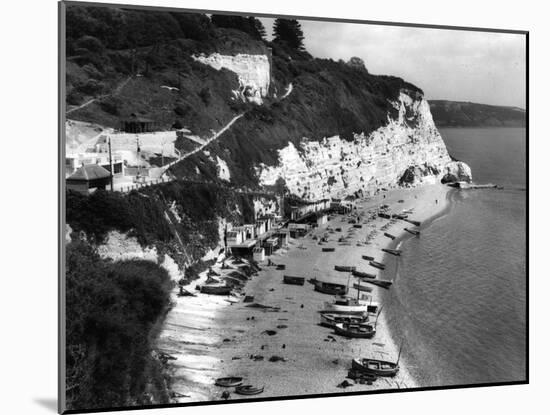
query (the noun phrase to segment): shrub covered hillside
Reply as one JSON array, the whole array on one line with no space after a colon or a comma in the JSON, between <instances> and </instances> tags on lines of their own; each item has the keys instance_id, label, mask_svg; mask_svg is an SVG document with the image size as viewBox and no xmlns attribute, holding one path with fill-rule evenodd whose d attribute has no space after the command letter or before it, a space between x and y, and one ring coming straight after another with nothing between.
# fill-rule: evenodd
<instances>
[{"instance_id":1,"label":"shrub covered hillside","mask_svg":"<svg viewBox=\"0 0 550 415\"><path fill-rule=\"evenodd\" d=\"M396 112L388 101L397 98L402 88L422 95L421 90L399 78L369 74L361 59L355 58L347 62L313 58L303 47L303 34L295 22L277 22L274 41L266 42L258 19L214 15L211 19L201 14L157 12L70 6L67 20L71 28L68 32L67 103L70 109L95 97L100 97L90 105L70 113L71 118L118 128L120 118L135 114L158 121L158 128L187 127L195 134L209 136L238 114L246 114L224 134L222 139L210 145L208 150L228 161L234 185L256 187L257 183L252 166L261 162L271 166L277 160L277 150L292 142L296 144L304 137L315 139L338 134L351 140L353 133L368 133L386 124L388 115ZM251 54L271 55L271 79L269 95L260 106L233 99L232 90L238 89L238 79L235 73L224 69L218 71L193 59L192 55L213 52L224 55ZM215 177L216 165L202 153L198 153L172 169L176 177L204 180L207 174ZM291 82L293 86L292 92L286 99L280 99Z\"/></svg>"},{"instance_id":2,"label":"shrub covered hillside","mask_svg":"<svg viewBox=\"0 0 550 415\"><path fill-rule=\"evenodd\" d=\"M142 246L156 247L159 254L168 253L182 266L198 260L210 249L214 248L220 243L218 218L223 218L236 224L249 223L254 219L252 195L237 193L230 189L213 183L198 183L174 181L126 193L111 192L99 190L88 196L76 192L68 191L66 197L66 220L75 235L82 231L86 234L86 240L95 245L103 243L109 231L119 231L136 237Z\"/></svg>"},{"instance_id":3,"label":"shrub covered hillside","mask_svg":"<svg viewBox=\"0 0 550 415\"><path fill-rule=\"evenodd\" d=\"M149 341L152 330L159 319L167 309L169 302L170 281L166 271L152 262L142 260L113 262L102 260L90 245L80 242L73 242L67 245L66 280L66 377L67 408L72 409L85 409L115 407L130 405L148 404L153 400L160 403L169 403L169 398L166 392L165 380L158 360L152 359Z\"/></svg>"}]
</instances>

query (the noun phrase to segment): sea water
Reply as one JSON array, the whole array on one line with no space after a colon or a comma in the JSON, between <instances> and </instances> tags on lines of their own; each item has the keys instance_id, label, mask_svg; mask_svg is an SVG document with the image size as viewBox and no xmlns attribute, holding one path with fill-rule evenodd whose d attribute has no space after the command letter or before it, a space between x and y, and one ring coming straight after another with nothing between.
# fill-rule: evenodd
<instances>
[{"instance_id":1,"label":"sea water","mask_svg":"<svg viewBox=\"0 0 550 415\"><path fill-rule=\"evenodd\" d=\"M398 344L403 342L402 358L420 386L436 386L521 381L526 379L526 140L524 128L498 128L468 129L440 129L451 156L470 164L475 183L493 183L504 186L504 189L454 190L449 194L449 206L445 213L428 224L423 224L421 237L408 237L401 242L402 256L387 258L389 269L385 276L395 275L395 283L385 300L390 304L385 308L394 339Z\"/></svg>"}]
</instances>

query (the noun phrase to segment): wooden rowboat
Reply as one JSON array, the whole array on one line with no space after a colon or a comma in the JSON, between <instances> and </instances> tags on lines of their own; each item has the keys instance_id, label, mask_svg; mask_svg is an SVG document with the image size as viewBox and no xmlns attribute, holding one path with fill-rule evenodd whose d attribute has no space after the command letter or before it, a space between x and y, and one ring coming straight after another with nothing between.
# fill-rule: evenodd
<instances>
[{"instance_id":1,"label":"wooden rowboat","mask_svg":"<svg viewBox=\"0 0 550 415\"><path fill-rule=\"evenodd\" d=\"M344 295L348 293L348 288L346 285L340 284L331 283L315 280L313 284L314 284L314 290L325 294L336 295Z\"/></svg>"},{"instance_id":2,"label":"wooden rowboat","mask_svg":"<svg viewBox=\"0 0 550 415\"><path fill-rule=\"evenodd\" d=\"M393 282L388 280L370 279L363 279L362 281L378 286L382 288L389 289Z\"/></svg>"},{"instance_id":3,"label":"wooden rowboat","mask_svg":"<svg viewBox=\"0 0 550 415\"><path fill-rule=\"evenodd\" d=\"M371 261L374 260L374 257L366 255L362 255L362 258L365 260Z\"/></svg>"},{"instance_id":4,"label":"wooden rowboat","mask_svg":"<svg viewBox=\"0 0 550 415\"><path fill-rule=\"evenodd\" d=\"M241 386L237 386L235 390L235 393L243 395L255 395L263 392L264 391L264 387L255 387L251 385L243 385Z\"/></svg>"},{"instance_id":5,"label":"wooden rowboat","mask_svg":"<svg viewBox=\"0 0 550 415\"><path fill-rule=\"evenodd\" d=\"M406 214L393 214L392 217L395 218L400 219L402 220L407 219L408 215Z\"/></svg>"},{"instance_id":6,"label":"wooden rowboat","mask_svg":"<svg viewBox=\"0 0 550 415\"><path fill-rule=\"evenodd\" d=\"M305 277L301 277L286 275L283 276L283 281L285 284L296 285L304 285L305 281Z\"/></svg>"},{"instance_id":7,"label":"wooden rowboat","mask_svg":"<svg viewBox=\"0 0 550 415\"><path fill-rule=\"evenodd\" d=\"M337 323L334 327L335 333L344 337L353 338L371 338L376 334L376 329L374 325L367 323L359 324L341 323Z\"/></svg>"},{"instance_id":8,"label":"wooden rowboat","mask_svg":"<svg viewBox=\"0 0 550 415\"><path fill-rule=\"evenodd\" d=\"M385 268L385 264L375 261L370 261L369 264L374 267L379 269L384 270Z\"/></svg>"},{"instance_id":9,"label":"wooden rowboat","mask_svg":"<svg viewBox=\"0 0 550 415\"><path fill-rule=\"evenodd\" d=\"M352 272L357 269L353 266L343 266L335 265L334 268L336 271L345 272Z\"/></svg>"},{"instance_id":10,"label":"wooden rowboat","mask_svg":"<svg viewBox=\"0 0 550 415\"><path fill-rule=\"evenodd\" d=\"M223 377L225 378L220 378L216 379L215 383L217 386L226 387L236 387L242 385L243 378L241 377Z\"/></svg>"},{"instance_id":11,"label":"wooden rowboat","mask_svg":"<svg viewBox=\"0 0 550 415\"><path fill-rule=\"evenodd\" d=\"M377 275L364 272L358 271L352 271L352 275L359 278L366 278L375 279Z\"/></svg>"},{"instance_id":12,"label":"wooden rowboat","mask_svg":"<svg viewBox=\"0 0 550 415\"><path fill-rule=\"evenodd\" d=\"M420 231L415 230L407 228L404 228L404 230L416 236L419 236L420 235Z\"/></svg>"},{"instance_id":13,"label":"wooden rowboat","mask_svg":"<svg viewBox=\"0 0 550 415\"><path fill-rule=\"evenodd\" d=\"M359 285L361 284L354 283L353 286L353 288L359 291L364 292L372 292L373 289L370 287Z\"/></svg>"},{"instance_id":14,"label":"wooden rowboat","mask_svg":"<svg viewBox=\"0 0 550 415\"><path fill-rule=\"evenodd\" d=\"M401 254L401 250L393 249L382 248L382 251L390 254L396 256L400 256Z\"/></svg>"},{"instance_id":15,"label":"wooden rowboat","mask_svg":"<svg viewBox=\"0 0 550 415\"><path fill-rule=\"evenodd\" d=\"M352 359L352 369L359 372L368 373L378 376L395 376L399 370L399 366L398 362L391 362L382 360L362 358L363 359Z\"/></svg>"}]
</instances>

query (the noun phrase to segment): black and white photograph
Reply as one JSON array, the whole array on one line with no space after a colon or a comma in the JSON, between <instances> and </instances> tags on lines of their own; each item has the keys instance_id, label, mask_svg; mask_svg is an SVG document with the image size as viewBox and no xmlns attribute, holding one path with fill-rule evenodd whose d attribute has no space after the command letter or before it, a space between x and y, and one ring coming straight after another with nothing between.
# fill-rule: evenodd
<instances>
[{"instance_id":1,"label":"black and white photograph","mask_svg":"<svg viewBox=\"0 0 550 415\"><path fill-rule=\"evenodd\" d=\"M60 410L72 412L256 401L479 386L528 384L528 30L401 23L204 10L170 8L60 1L60 246Z\"/></svg>"}]
</instances>

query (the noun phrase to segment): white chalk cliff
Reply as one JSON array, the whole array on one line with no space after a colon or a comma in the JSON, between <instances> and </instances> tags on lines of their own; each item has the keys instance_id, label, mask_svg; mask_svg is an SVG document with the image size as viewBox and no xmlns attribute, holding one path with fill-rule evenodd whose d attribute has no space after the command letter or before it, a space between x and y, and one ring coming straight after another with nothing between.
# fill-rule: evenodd
<instances>
[{"instance_id":1,"label":"white chalk cliff","mask_svg":"<svg viewBox=\"0 0 550 415\"><path fill-rule=\"evenodd\" d=\"M270 82L270 64L268 56L264 55L260 55L238 54L234 56L228 55L222 55L217 52L207 56L203 54L193 57L196 61L212 67L217 70L224 68L229 70L237 74L239 81L239 89L234 91L235 97L244 101L262 104L262 98L266 97L268 93Z\"/></svg>"},{"instance_id":2,"label":"white chalk cliff","mask_svg":"<svg viewBox=\"0 0 550 415\"><path fill-rule=\"evenodd\" d=\"M395 187L400 185L413 186L422 183L434 183L441 180L445 176L467 181L471 181L471 171L465 163L452 161L432 118L427 101L422 97L412 97L408 91L402 90L397 102L392 102L398 113L397 118L388 118L388 124L367 135L356 134L353 141L346 141L337 136L325 138L318 141L304 138L297 149L291 142L279 152L279 163L275 166L260 165L255 168L261 185L273 185L280 178L284 179L290 192L306 200L317 200L329 197L342 197L361 190L365 194L373 194L377 189Z\"/></svg>"}]
</instances>

